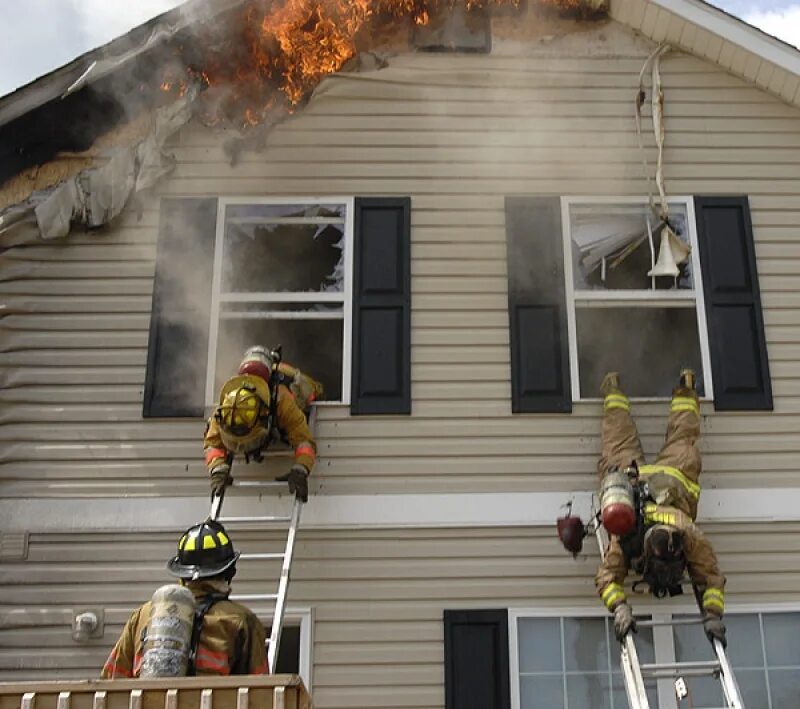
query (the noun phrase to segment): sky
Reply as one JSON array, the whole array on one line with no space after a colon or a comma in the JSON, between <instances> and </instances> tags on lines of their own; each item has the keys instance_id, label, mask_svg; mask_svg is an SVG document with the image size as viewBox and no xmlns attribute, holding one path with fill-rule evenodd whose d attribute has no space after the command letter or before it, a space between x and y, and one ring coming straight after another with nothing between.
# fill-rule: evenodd
<instances>
[{"instance_id":1,"label":"sky","mask_svg":"<svg viewBox=\"0 0 800 709\"><path fill-rule=\"evenodd\" d=\"M4 10L5 21L0 24L0 97L70 61L81 54L105 43L158 14L182 3L178 0L0 0L0 5ZM795 46L800 47L800 0L715 0L714 4Z\"/></svg>"}]
</instances>

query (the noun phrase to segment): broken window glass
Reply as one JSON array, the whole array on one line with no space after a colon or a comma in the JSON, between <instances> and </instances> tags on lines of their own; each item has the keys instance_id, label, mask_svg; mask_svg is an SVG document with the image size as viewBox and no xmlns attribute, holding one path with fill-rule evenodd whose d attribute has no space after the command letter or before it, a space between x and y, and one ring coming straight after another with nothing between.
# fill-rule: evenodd
<instances>
[{"instance_id":1,"label":"broken window glass","mask_svg":"<svg viewBox=\"0 0 800 709\"><path fill-rule=\"evenodd\" d=\"M222 293L249 292L342 292L344 287L344 226L340 223L282 223L276 222L260 223L250 222L246 223L229 221L227 225L223 260Z\"/></svg>"},{"instance_id":2,"label":"broken window glass","mask_svg":"<svg viewBox=\"0 0 800 709\"><path fill-rule=\"evenodd\" d=\"M570 224L574 287L578 290L692 290L694 286L692 274L686 208L679 204L671 208L668 225L673 237L665 237L667 230L646 204L628 205L587 204L570 206ZM652 276L647 274L656 266L660 266L658 272L666 272L665 264L674 267L675 276L669 275ZM662 237L669 246L669 253L662 253Z\"/></svg>"}]
</instances>

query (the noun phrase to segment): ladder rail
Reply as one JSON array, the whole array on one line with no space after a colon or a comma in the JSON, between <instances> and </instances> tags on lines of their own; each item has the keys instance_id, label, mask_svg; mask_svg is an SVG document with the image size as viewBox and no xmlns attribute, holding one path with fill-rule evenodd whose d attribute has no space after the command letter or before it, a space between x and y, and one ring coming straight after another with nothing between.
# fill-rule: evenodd
<instances>
[{"instance_id":1,"label":"ladder rail","mask_svg":"<svg viewBox=\"0 0 800 709\"><path fill-rule=\"evenodd\" d=\"M275 674L286 606L291 568L294 552L297 530L299 523L303 504L299 498L295 496L292 511L278 587L278 590L270 636L267 649L268 657L268 663L270 674Z\"/></svg>"},{"instance_id":2,"label":"ladder rail","mask_svg":"<svg viewBox=\"0 0 800 709\"><path fill-rule=\"evenodd\" d=\"M718 639L714 639L712 644L720 666L721 670L720 678L724 695L728 704L731 709L744 709L744 705L739 688L724 646Z\"/></svg>"}]
</instances>

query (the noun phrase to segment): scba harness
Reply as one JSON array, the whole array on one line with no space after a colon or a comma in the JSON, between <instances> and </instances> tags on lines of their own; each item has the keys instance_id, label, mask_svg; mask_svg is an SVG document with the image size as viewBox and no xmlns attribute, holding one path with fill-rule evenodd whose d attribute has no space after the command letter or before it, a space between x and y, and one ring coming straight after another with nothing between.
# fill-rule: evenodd
<instances>
[{"instance_id":1,"label":"scba harness","mask_svg":"<svg viewBox=\"0 0 800 709\"><path fill-rule=\"evenodd\" d=\"M282 361L281 346L271 350L258 346L248 350L237 375L228 380L223 386L215 414L223 444L230 453L243 455L246 462L263 460L263 455L273 441L287 441L287 437L278 424L278 403L279 387L284 386L307 419L313 402L322 397L323 391L322 384L290 364Z\"/></svg>"},{"instance_id":2,"label":"scba harness","mask_svg":"<svg viewBox=\"0 0 800 709\"><path fill-rule=\"evenodd\" d=\"M647 482L635 478L632 482L636 523L633 530L620 538L621 548L633 571L641 575L641 579L633 584L634 593L641 584L646 584L652 594L659 599L668 595L672 597L683 593L682 584L687 562L678 528L666 525L659 518ZM656 540L655 535L662 538L661 532L667 536L666 548L655 549Z\"/></svg>"}]
</instances>

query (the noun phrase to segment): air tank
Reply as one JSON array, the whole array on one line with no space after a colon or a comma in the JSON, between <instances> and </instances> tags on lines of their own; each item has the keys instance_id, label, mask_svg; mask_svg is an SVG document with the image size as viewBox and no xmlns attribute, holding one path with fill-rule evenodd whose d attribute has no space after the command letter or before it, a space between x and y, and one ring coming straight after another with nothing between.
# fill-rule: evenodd
<instances>
[{"instance_id":1,"label":"air tank","mask_svg":"<svg viewBox=\"0 0 800 709\"><path fill-rule=\"evenodd\" d=\"M636 522L636 515L633 496L633 489L629 478L626 472L618 470L607 472L602 481L600 499L602 524L610 533L621 536L633 530Z\"/></svg>"},{"instance_id":2,"label":"air tank","mask_svg":"<svg viewBox=\"0 0 800 709\"><path fill-rule=\"evenodd\" d=\"M151 600L151 614L145 638L140 676L144 678L171 677L186 676L188 666L195 609L195 601L192 592L185 587L175 584L169 584L156 589Z\"/></svg>"}]
</instances>

